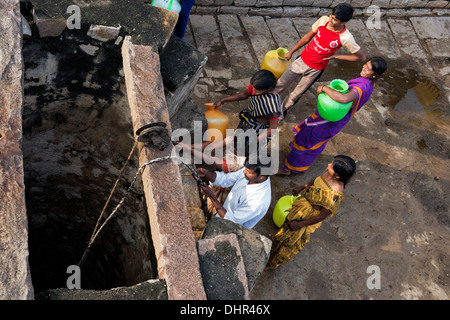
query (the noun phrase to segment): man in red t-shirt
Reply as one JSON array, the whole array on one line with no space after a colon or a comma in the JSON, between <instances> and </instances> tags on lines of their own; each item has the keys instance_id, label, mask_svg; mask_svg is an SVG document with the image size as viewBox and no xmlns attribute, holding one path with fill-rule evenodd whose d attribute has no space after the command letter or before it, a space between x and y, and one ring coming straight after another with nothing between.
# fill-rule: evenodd
<instances>
[{"instance_id":1,"label":"man in red t-shirt","mask_svg":"<svg viewBox=\"0 0 450 320\"><path fill-rule=\"evenodd\" d=\"M282 112L280 119L282 119L288 110L292 107L320 76L326 68L330 59L338 59L357 62L365 61L365 56L351 34L348 30L345 24L353 17L353 7L345 3L341 3L334 8L330 16L323 16L314 23L311 30L304 36L300 40L284 57L290 60L293 53L308 44L301 54L288 68L278 80L276 89L280 94L290 86L290 84L300 76L302 77L294 90L284 99L281 106ZM343 46L346 47L351 54L349 55L335 54L336 51Z\"/></svg>"}]
</instances>

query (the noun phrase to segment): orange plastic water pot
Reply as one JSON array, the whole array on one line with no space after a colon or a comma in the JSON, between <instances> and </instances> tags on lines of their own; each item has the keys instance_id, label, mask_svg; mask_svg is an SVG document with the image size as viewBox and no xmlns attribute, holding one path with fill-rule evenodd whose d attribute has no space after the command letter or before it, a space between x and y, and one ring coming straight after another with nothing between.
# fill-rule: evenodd
<instances>
[{"instance_id":1,"label":"orange plastic water pot","mask_svg":"<svg viewBox=\"0 0 450 320\"><path fill-rule=\"evenodd\" d=\"M217 140L226 139L226 131L229 127L229 119L224 113L219 110L219 107L214 105L214 103L206 103L205 105L207 109L205 112L205 116L207 120L208 124L207 134L206 141L212 142ZM221 137L220 135L221 132Z\"/></svg>"}]
</instances>

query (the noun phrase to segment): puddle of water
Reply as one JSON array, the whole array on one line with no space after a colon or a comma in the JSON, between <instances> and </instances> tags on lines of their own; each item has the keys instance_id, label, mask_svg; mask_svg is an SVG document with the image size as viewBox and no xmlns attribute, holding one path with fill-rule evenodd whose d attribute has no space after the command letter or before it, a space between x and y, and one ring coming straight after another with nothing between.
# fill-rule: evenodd
<instances>
[{"instance_id":1,"label":"puddle of water","mask_svg":"<svg viewBox=\"0 0 450 320\"><path fill-rule=\"evenodd\" d=\"M442 118L448 116L448 110L443 101L444 99L438 84L432 81L424 75L419 73L415 70L406 68L396 68L391 71L388 69L387 73L383 77L377 84L381 93L384 106L395 112L407 115L408 114L427 117L428 118Z\"/></svg>"},{"instance_id":2,"label":"puddle of water","mask_svg":"<svg viewBox=\"0 0 450 320\"><path fill-rule=\"evenodd\" d=\"M393 110L397 112L417 113L420 114L440 117L446 115L446 110L442 107L436 104L436 103L441 96L441 92L434 83L427 79L422 80L413 87L408 89L403 99L398 102L395 106Z\"/></svg>"}]
</instances>

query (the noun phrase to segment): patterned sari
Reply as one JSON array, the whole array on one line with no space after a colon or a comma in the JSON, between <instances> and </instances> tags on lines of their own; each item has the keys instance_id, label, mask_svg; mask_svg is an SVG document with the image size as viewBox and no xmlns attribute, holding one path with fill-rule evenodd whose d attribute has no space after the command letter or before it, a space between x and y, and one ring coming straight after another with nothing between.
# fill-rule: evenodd
<instances>
[{"instance_id":1,"label":"patterned sari","mask_svg":"<svg viewBox=\"0 0 450 320\"><path fill-rule=\"evenodd\" d=\"M284 169L297 173L306 171L323 151L328 141L342 130L348 123L357 111L361 109L364 104L368 101L373 91L374 85L373 81L362 77L348 81L349 89L357 92L357 98L346 116L339 121L333 122L329 122L321 117L317 109L313 114L298 125L292 129L296 133L290 144L291 150L286 159L284 165Z\"/></svg>"},{"instance_id":2,"label":"patterned sari","mask_svg":"<svg viewBox=\"0 0 450 320\"><path fill-rule=\"evenodd\" d=\"M330 218L336 213L343 198L343 193L332 190L324 179L320 176L315 179L313 186L303 189L301 196L295 201L286 218L285 222L278 232L272 238L272 247L268 265L273 268L277 268L283 265L292 259L295 255L301 251L305 244L310 241L310 234L320 227L322 222L307 226L294 231L289 228L288 222L298 220L307 220L318 215L320 211L313 208L313 204L327 209L331 211Z\"/></svg>"}]
</instances>

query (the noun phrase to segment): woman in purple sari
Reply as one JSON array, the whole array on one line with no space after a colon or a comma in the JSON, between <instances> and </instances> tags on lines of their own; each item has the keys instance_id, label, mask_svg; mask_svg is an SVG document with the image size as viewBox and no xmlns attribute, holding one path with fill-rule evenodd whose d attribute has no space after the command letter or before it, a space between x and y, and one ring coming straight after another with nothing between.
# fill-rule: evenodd
<instances>
[{"instance_id":1,"label":"woman in purple sari","mask_svg":"<svg viewBox=\"0 0 450 320\"><path fill-rule=\"evenodd\" d=\"M318 86L317 93L325 92L334 100L341 103L346 103L353 102L352 106L344 118L335 122L331 122L324 119L320 116L317 109L313 114L294 128L295 136L290 144L291 150L286 159L283 167L279 170L277 174L281 174L288 175L292 172L299 173L306 171L323 151L328 141L342 130L347 124L353 116L369 99L373 91L374 85L374 80L381 76L387 68L387 63L382 57L372 57L363 67L359 77L348 81L349 89L348 93L343 94L327 86Z\"/></svg>"}]
</instances>

